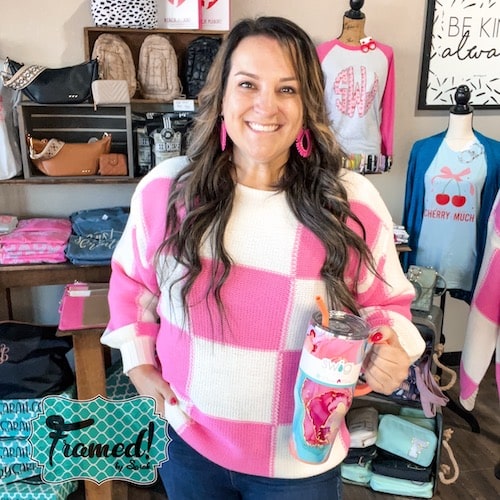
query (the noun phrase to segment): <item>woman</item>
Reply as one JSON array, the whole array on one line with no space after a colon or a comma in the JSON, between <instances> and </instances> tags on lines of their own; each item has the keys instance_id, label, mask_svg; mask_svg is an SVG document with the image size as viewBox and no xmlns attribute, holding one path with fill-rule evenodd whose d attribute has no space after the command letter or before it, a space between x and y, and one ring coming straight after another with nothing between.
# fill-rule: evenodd
<instances>
[{"instance_id":1,"label":"woman","mask_svg":"<svg viewBox=\"0 0 500 500\"><path fill-rule=\"evenodd\" d=\"M174 158L160 164L140 183L133 197L128 225L115 251L109 297L111 320L102 341L121 350L124 368L140 394L154 397L169 423L169 433L172 438L161 474L169 499L211 498L333 499L341 497L340 463L347 452L345 427L325 464L306 464L292 457L288 447L293 411L293 388L308 321L316 308L315 295L323 295L331 307L357 312L386 340L373 348L365 361L366 380L374 390L390 394L407 375L409 365L423 351L423 341L411 321L409 307L414 291L402 272L394 246L391 218L376 190L362 176L341 170L342 154L329 129L324 105L322 73L313 43L303 29L282 18L264 17L239 22L223 42L199 99L199 107L186 158Z\"/></svg>"}]
</instances>

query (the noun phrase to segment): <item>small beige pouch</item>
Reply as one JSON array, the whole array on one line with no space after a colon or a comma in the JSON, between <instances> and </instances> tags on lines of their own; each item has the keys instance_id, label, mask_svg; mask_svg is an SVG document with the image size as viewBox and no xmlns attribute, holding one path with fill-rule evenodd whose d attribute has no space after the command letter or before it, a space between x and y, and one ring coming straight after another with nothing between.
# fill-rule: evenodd
<instances>
[{"instance_id":1,"label":"small beige pouch","mask_svg":"<svg viewBox=\"0 0 500 500\"><path fill-rule=\"evenodd\" d=\"M127 81L125 80L94 80L92 83L92 93L94 104L94 108L95 110L99 104L114 104L121 103L119 104L130 103L130 99Z\"/></svg>"}]
</instances>

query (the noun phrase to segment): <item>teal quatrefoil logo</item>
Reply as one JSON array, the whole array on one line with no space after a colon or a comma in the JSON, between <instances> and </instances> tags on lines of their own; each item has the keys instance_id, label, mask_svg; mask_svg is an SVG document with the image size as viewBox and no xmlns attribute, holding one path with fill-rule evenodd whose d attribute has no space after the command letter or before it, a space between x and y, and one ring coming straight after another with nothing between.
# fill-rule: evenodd
<instances>
[{"instance_id":1,"label":"teal quatrefoil logo","mask_svg":"<svg viewBox=\"0 0 500 500\"><path fill-rule=\"evenodd\" d=\"M167 421L154 412L155 405L153 398L139 396L120 401L112 401L100 396L85 401L75 400L57 396L50 396L43 399L43 412L32 420L32 431L29 438L32 459L42 467L42 479L49 483L58 483L77 479L90 480L98 484L108 480L117 479L139 484L150 484L156 480L158 467L168 459L168 445L171 440L167 432Z\"/></svg>"}]
</instances>

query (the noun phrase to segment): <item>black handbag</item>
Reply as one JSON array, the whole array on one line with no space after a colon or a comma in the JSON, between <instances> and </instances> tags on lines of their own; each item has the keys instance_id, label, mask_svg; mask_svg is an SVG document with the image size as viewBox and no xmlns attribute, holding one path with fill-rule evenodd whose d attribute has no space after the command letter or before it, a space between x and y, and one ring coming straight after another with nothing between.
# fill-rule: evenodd
<instances>
[{"instance_id":1,"label":"black handbag","mask_svg":"<svg viewBox=\"0 0 500 500\"><path fill-rule=\"evenodd\" d=\"M375 444L363 448L359 448L349 447L348 453L343 462L343 463L348 464L354 464L363 465L372 461L377 455L377 448Z\"/></svg>"},{"instance_id":2,"label":"black handbag","mask_svg":"<svg viewBox=\"0 0 500 500\"><path fill-rule=\"evenodd\" d=\"M74 374L68 361L66 355L72 347L72 337L56 337L57 326L39 325L13 321L2 321L0 325L0 399L17 399L38 398L62 392L74 383Z\"/></svg>"},{"instance_id":3,"label":"black handbag","mask_svg":"<svg viewBox=\"0 0 500 500\"><path fill-rule=\"evenodd\" d=\"M409 461L383 450L378 449L377 456L372 462L372 470L374 473L397 478L420 482L429 482L432 478L432 465L424 467L413 462Z\"/></svg>"},{"instance_id":4,"label":"black handbag","mask_svg":"<svg viewBox=\"0 0 500 500\"><path fill-rule=\"evenodd\" d=\"M48 68L37 65L25 65L8 58L4 62L4 69L2 73L3 84L8 87L20 91L32 101L41 104L78 104L89 100L92 95L91 88L92 82L98 78L98 60L94 59L77 65L60 68Z\"/></svg>"}]
</instances>

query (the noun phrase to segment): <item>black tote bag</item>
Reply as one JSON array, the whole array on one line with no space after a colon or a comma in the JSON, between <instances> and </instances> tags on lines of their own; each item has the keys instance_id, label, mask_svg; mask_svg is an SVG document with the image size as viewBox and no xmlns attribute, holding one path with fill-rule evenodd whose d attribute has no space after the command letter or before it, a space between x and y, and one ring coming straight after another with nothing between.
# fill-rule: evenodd
<instances>
[{"instance_id":1,"label":"black tote bag","mask_svg":"<svg viewBox=\"0 0 500 500\"><path fill-rule=\"evenodd\" d=\"M72 337L56 337L57 326L48 326L12 321L2 321L0 325L0 399L15 399L40 398L47 395L57 394L65 390L74 383L74 373L65 355L72 349Z\"/></svg>"}]
</instances>

